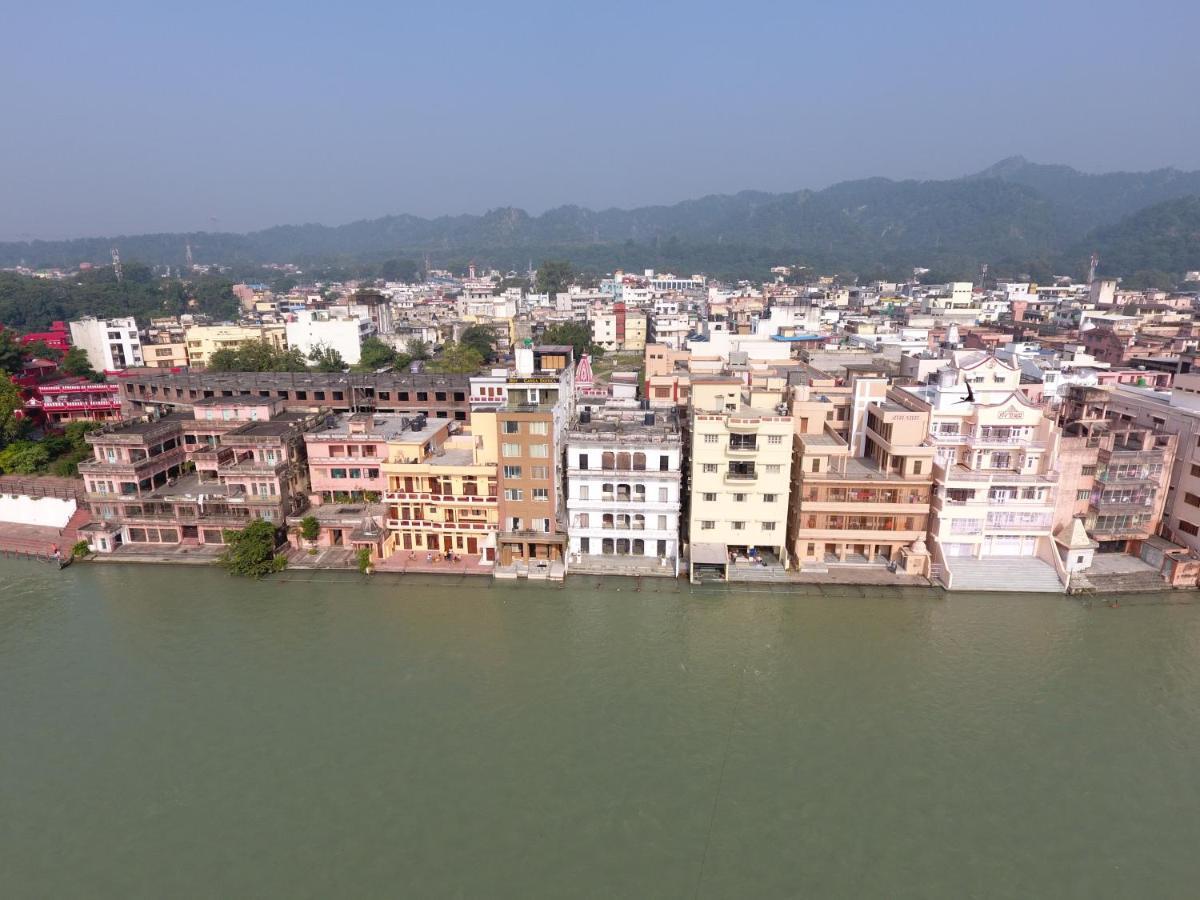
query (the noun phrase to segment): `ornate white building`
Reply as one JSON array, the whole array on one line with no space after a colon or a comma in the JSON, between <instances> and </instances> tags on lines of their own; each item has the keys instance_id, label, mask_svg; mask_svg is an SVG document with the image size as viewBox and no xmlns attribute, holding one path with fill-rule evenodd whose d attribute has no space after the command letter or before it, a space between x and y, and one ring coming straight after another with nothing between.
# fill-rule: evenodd
<instances>
[{"instance_id":1,"label":"ornate white building","mask_svg":"<svg viewBox=\"0 0 1200 900\"><path fill-rule=\"evenodd\" d=\"M570 569L601 574L635 574L677 576L679 564L679 528L682 442L676 412L644 409L635 401L614 401L600 410L581 412L567 433L567 503Z\"/></svg>"}]
</instances>

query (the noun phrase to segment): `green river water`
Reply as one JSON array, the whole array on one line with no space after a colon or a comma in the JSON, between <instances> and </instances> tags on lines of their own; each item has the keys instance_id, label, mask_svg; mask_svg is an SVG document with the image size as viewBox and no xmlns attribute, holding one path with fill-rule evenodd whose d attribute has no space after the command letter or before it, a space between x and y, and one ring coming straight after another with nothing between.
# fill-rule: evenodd
<instances>
[{"instance_id":1,"label":"green river water","mask_svg":"<svg viewBox=\"0 0 1200 900\"><path fill-rule=\"evenodd\" d=\"M1052 596L964 595L865 589L727 592L670 583L577 578L561 586L288 573L256 585L207 569L77 565L59 574L43 563L0 562L0 891L4 897L311 897L1012 898L1197 897L1200 893L1200 607L1184 594L1109 606Z\"/></svg>"}]
</instances>

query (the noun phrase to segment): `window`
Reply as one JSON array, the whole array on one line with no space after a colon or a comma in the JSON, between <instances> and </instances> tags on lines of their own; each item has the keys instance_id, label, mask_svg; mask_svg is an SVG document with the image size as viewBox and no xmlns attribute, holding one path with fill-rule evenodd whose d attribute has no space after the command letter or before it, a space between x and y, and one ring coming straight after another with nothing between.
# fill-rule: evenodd
<instances>
[{"instance_id":1,"label":"window","mask_svg":"<svg viewBox=\"0 0 1200 900\"><path fill-rule=\"evenodd\" d=\"M734 502L745 502L747 495L744 493L734 493L733 498Z\"/></svg>"},{"instance_id":2,"label":"window","mask_svg":"<svg viewBox=\"0 0 1200 900\"><path fill-rule=\"evenodd\" d=\"M585 554L590 553L590 539L586 537L580 538L580 551Z\"/></svg>"},{"instance_id":3,"label":"window","mask_svg":"<svg viewBox=\"0 0 1200 900\"><path fill-rule=\"evenodd\" d=\"M548 423L544 421L529 422L529 434L540 436L544 436L548 434Z\"/></svg>"},{"instance_id":4,"label":"window","mask_svg":"<svg viewBox=\"0 0 1200 900\"><path fill-rule=\"evenodd\" d=\"M731 523L733 531L734 530L740 531L745 529L746 522L742 521L735 521Z\"/></svg>"},{"instance_id":5,"label":"window","mask_svg":"<svg viewBox=\"0 0 1200 900\"><path fill-rule=\"evenodd\" d=\"M763 502L770 503L776 502L778 498L777 494L770 493L763 495Z\"/></svg>"},{"instance_id":6,"label":"window","mask_svg":"<svg viewBox=\"0 0 1200 900\"><path fill-rule=\"evenodd\" d=\"M1090 500L1091 492L1087 490L1077 490L1076 497L1077 501L1085 501Z\"/></svg>"},{"instance_id":7,"label":"window","mask_svg":"<svg viewBox=\"0 0 1200 900\"><path fill-rule=\"evenodd\" d=\"M716 492L707 492L702 495L704 501L709 502L715 502L717 497Z\"/></svg>"},{"instance_id":8,"label":"window","mask_svg":"<svg viewBox=\"0 0 1200 900\"><path fill-rule=\"evenodd\" d=\"M659 459L659 471L669 471L670 458L666 455L662 455Z\"/></svg>"},{"instance_id":9,"label":"window","mask_svg":"<svg viewBox=\"0 0 1200 900\"><path fill-rule=\"evenodd\" d=\"M530 478L537 480L548 480L549 476L549 470L547 466L532 466L530 472Z\"/></svg>"},{"instance_id":10,"label":"window","mask_svg":"<svg viewBox=\"0 0 1200 900\"><path fill-rule=\"evenodd\" d=\"M1184 498L1185 503L1194 507L1200 507L1200 497L1191 493L1185 493Z\"/></svg>"},{"instance_id":11,"label":"window","mask_svg":"<svg viewBox=\"0 0 1200 900\"><path fill-rule=\"evenodd\" d=\"M329 470L331 479L343 479L347 478L347 470L343 468L333 468Z\"/></svg>"},{"instance_id":12,"label":"window","mask_svg":"<svg viewBox=\"0 0 1200 900\"><path fill-rule=\"evenodd\" d=\"M503 433L508 434L516 434L520 433L520 423L516 421L506 421L502 424L504 425Z\"/></svg>"},{"instance_id":13,"label":"window","mask_svg":"<svg viewBox=\"0 0 1200 900\"><path fill-rule=\"evenodd\" d=\"M1088 465L1082 467L1081 474L1084 476L1094 476L1096 473L1096 465Z\"/></svg>"},{"instance_id":14,"label":"window","mask_svg":"<svg viewBox=\"0 0 1200 900\"><path fill-rule=\"evenodd\" d=\"M917 475L922 474L923 462L924 461L918 460L913 462L913 474Z\"/></svg>"},{"instance_id":15,"label":"window","mask_svg":"<svg viewBox=\"0 0 1200 900\"><path fill-rule=\"evenodd\" d=\"M768 474L781 474L781 465L777 464L767 464L765 468Z\"/></svg>"},{"instance_id":16,"label":"window","mask_svg":"<svg viewBox=\"0 0 1200 900\"><path fill-rule=\"evenodd\" d=\"M504 443L502 446L502 455L505 457L516 457L521 456L521 446L516 443Z\"/></svg>"},{"instance_id":17,"label":"window","mask_svg":"<svg viewBox=\"0 0 1200 900\"><path fill-rule=\"evenodd\" d=\"M532 458L549 458L549 446L546 444L535 444L528 447L528 455Z\"/></svg>"},{"instance_id":18,"label":"window","mask_svg":"<svg viewBox=\"0 0 1200 900\"><path fill-rule=\"evenodd\" d=\"M820 473L820 459L813 458L811 466L811 471L814 473Z\"/></svg>"},{"instance_id":19,"label":"window","mask_svg":"<svg viewBox=\"0 0 1200 900\"><path fill-rule=\"evenodd\" d=\"M658 502L669 502L669 490L667 487L663 486L658 488Z\"/></svg>"},{"instance_id":20,"label":"window","mask_svg":"<svg viewBox=\"0 0 1200 900\"><path fill-rule=\"evenodd\" d=\"M701 525L701 530L713 530L715 527L715 522L711 520L705 520L700 523Z\"/></svg>"},{"instance_id":21,"label":"window","mask_svg":"<svg viewBox=\"0 0 1200 900\"><path fill-rule=\"evenodd\" d=\"M549 498L549 493L547 488L534 488L532 492L532 500L537 501L548 502Z\"/></svg>"},{"instance_id":22,"label":"window","mask_svg":"<svg viewBox=\"0 0 1200 900\"><path fill-rule=\"evenodd\" d=\"M702 466L702 471L707 474L714 474L717 472L718 468L717 464L711 463L704 463Z\"/></svg>"},{"instance_id":23,"label":"window","mask_svg":"<svg viewBox=\"0 0 1200 900\"><path fill-rule=\"evenodd\" d=\"M718 435L714 434L705 434L704 437L704 443L709 444L716 444L718 441Z\"/></svg>"},{"instance_id":24,"label":"window","mask_svg":"<svg viewBox=\"0 0 1200 900\"><path fill-rule=\"evenodd\" d=\"M588 454L582 452L579 456L579 461L578 468L585 470L589 468L589 459Z\"/></svg>"},{"instance_id":25,"label":"window","mask_svg":"<svg viewBox=\"0 0 1200 900\"><path fill-rule=\"evenodd\" d=\"M783 439L781 435L769 435L767 440L769 445L778 445L782 444Z\"/></svg>"},{"instance_id":26,"label":"window","mask_svg":"<svg viewBox=\"0 0 1200 900\"><path fill-rule=\"evenodd\" d=\"M580 485L579 488L579 499L584 500L590 499L589 494L590 494L589 485Z\"/></svg>"},{"instance_id":27,"label":"window","mask_svg":"<svg viewBox=\"0 0 1200 900\"><path fill-rule=\"evenodd\" d=\"M772 531L776 529L776 521L765 521L761 523L761 527L763 531Z\"/></svg>"},{"instance_id":28,"label":"window","mask_svg":"<svg viewBox=\"0 0 1200 900\"><path fill-rule=\"evenodd\" d=\"M1194 477L1200 477L1200 465L1192 464L1191 467L1191 475Z\"/></svg>"},{"instance_id":29,"label":"window","mask_svg":"<svg viewBox=\"0 0 1200 900\"><path fill-rule=\"evenodd\" d=\"M523 500L523 492L521 489L513 488L505 489L504 495L506 500L511 501L519 501Z\"/></svg>"},{"instance_id":30,"label":"window","mask_svg":"<svg viewBox=\"0 0 1200 900\"><path fill-rule=\"evenodd\" d=\"M522 466L506 465L503 470L504 477L507 479L518 479L522 477Z\"/></svg>"},{"instance_id":31,"label":"window","mask_svg":"<svg viewBox=\"0 0 1200 900\"><path fill-rule=\"evenodd\" d=\"M1194 536L1200 535L1200 529L1196 525L1180 519L1179 526L1179 530L1186 534Z\"/></svg>"}]
</instances>

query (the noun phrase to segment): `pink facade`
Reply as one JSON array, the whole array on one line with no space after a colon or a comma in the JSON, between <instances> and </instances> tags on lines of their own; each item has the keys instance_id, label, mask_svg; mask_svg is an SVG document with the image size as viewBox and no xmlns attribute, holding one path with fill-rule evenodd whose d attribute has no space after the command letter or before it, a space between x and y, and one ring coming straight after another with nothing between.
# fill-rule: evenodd
<instances>
[{"instance_id":1,"label":"pink facade","mask_svg":"<svg viewBox=\"0 0 1200 900\"><path fill-rule=\"evenodd\" d=\"M333 418L321 429L305 435L312 503L378 500L387 489L387 480L380 467L387 458L389 440L405 430L408 420L403 417L361 413Z\"/></svg>"}]
</instances>

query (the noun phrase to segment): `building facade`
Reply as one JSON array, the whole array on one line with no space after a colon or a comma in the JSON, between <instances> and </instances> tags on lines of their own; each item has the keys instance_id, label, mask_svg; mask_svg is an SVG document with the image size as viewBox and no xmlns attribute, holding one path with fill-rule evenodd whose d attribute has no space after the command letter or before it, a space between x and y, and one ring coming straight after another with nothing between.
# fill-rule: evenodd
<instances>
[{"instance_id":1,"label":"building facade","mask_svg":"<svg viewBox=\"0 0 1200 900\"><path fill-rule=\"evenodd\" d=\"M86 317L84 319L70 322L71 340L73 345L84 351L92 367L99 372L123 370L144 365L138 325L133 317L106 319Z\"/></svg>"}]
</instances>

